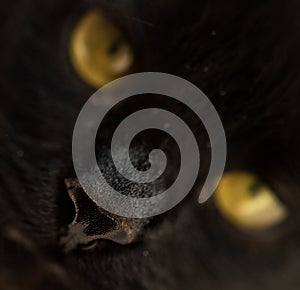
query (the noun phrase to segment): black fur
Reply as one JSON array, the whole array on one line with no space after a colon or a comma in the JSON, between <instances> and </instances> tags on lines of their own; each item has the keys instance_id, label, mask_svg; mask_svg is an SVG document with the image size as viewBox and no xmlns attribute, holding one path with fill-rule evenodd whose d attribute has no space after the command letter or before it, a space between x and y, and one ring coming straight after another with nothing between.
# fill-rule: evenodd
<instances>
[{"instance_id":1,"label":"black fur","mask_svg":"<svg viewBox=\"0 0 300 290\"><path fill-rule=\"evenodd\" d=\"M176 0L150 1L131 0L97 1L18 0L13 2L5 1L1 7L0 106L0 157L1 163L0 180L0 289L206 289L265 289L299 289L300 277L299 207L300 203L299 154L300 32L299 1L270 0L264 1L219 1L215 0L185 1ZM93 91L77 77L69 62L67 46L69 34L74 24L84 11L91 8L101 9L124 33L135 50L135 71L160 71L174 74L192 81L210 98L222 118L228 140L228 154L227 169L240 169L255 172L270 185L290 209L290 215L285 224L263 233L256 234L239 231L220 217L211 200L201 206L196 201L202 180L201 175L195 189L184 202L164 215L154 218L140 242L127 246L101 241L95 249L88 251L78 250L68 255L64 254L58 242L59 231L74 218L74 210L64 185L64 178L75 177L71 155L71 137L76 118L82 106ZM173 109L189 121L206 153L203 128L186 112L173 104ZM163 99L158 97L150 100L166 106ZM106 122L110 127L115 122L112 117Z\"/></svg>"}]
</instances>

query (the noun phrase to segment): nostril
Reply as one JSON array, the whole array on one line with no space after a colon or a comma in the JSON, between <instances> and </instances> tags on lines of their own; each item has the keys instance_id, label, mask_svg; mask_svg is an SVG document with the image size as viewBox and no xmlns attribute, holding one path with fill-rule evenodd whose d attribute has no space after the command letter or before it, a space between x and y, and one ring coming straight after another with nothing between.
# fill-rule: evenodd
<instances>
[{"instance_id":1,"label":"nostril","mask_svg":"<svg viewBox=\"0 0 300 290\"><path fill-rule=\"evenodd\" d=\"M58 206L58 210L59 209L57 214L58 226L60 229L60 233L65 227L66 229L66 225L70 224L73 220L76 213L74 205L69 195L65 193L65 187L63 187L58 191L64 193L64 194L59 195L57 202Z\"/></svg>"}]
</instances>

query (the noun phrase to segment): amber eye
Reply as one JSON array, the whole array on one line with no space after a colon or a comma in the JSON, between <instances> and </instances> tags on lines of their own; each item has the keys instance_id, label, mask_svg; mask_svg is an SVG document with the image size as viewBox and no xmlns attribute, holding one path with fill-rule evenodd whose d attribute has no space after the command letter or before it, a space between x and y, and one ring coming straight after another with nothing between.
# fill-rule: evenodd
<instances>
[{"instance_id":1,"label":"amber eye","mask_svg":"<svg viewBox=\"0 0 300 290\"><path fill-rule=\"evenodd\" d=\"M257 176L246 172L229 172L224 174L214 195L214 202L221 213L226 219L239 228L253 230L262 230L277 225L285 219L287 215L287 209L282 202L278 199L273 191L267 186L261 182Z\"/></svg>"},{"instance_id":2,"label":"amber eye","mask_svg":"<svg viewBox=\"0 0 300 290\"><path fill-rule=\"evenodd\" d=\"M132 51L129 45L123 37L121 32L107 19L98 11L89 11L82 16L79 20L71 34L70 41L70 56L71 62L75 70L81 79L91 86L98 88L108 82L126 73L132 65L133 59Z\"/></svg>"}]
</instances>

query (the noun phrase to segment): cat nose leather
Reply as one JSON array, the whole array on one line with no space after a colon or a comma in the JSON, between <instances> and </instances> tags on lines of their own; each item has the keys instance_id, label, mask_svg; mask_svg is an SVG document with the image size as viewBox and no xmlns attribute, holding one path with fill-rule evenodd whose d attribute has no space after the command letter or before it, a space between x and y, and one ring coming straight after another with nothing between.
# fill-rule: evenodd
<instances>
[{"instance_id":1,"label":"cat nose leather","mask_svg":"<svg viewBox=\"0 0 300 290\"><path fill-rule=\"evenodd\" d=\"M130 244L137 240L142 233L146 224L148 224L149 219L136 219L126 218L109 213L96 205L86 194L77 179L72 178L64 180L69 195L74 204L76 213L73 221L65 229L59 241L63 246L65 252L67 253L79 247L87 249L91 249L91 245L96 245L95 241L102 239L110 240L116 243L123 245Z\"/></svg>"}]
</instances>

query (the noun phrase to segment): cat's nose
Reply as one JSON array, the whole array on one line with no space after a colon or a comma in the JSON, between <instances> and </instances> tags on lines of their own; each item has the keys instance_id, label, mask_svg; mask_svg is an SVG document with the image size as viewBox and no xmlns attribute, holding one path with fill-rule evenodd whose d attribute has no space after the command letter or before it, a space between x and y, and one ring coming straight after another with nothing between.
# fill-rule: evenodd
<instances>
[{"instance_id":1,"label":"cat's nose","mask_svg":"<svg viewBox=\"0 0 300 290\"><path fill-rule=\"evenodd\" d=\"M76 213L73 221L62 232L60 239L60 243L63 245L65 252L69 252L79 247L86 249L89 249L96 245L97 240L104 239L112 241L122 245L129 244L135 241L142 235L144 227L149 221L149 219L136 219L124 218L110 213L97 206L88 196L84 191L77 179L66 179L65 182L67 189L69 195L74 204Z\"/></svg>"}]
</instances>

